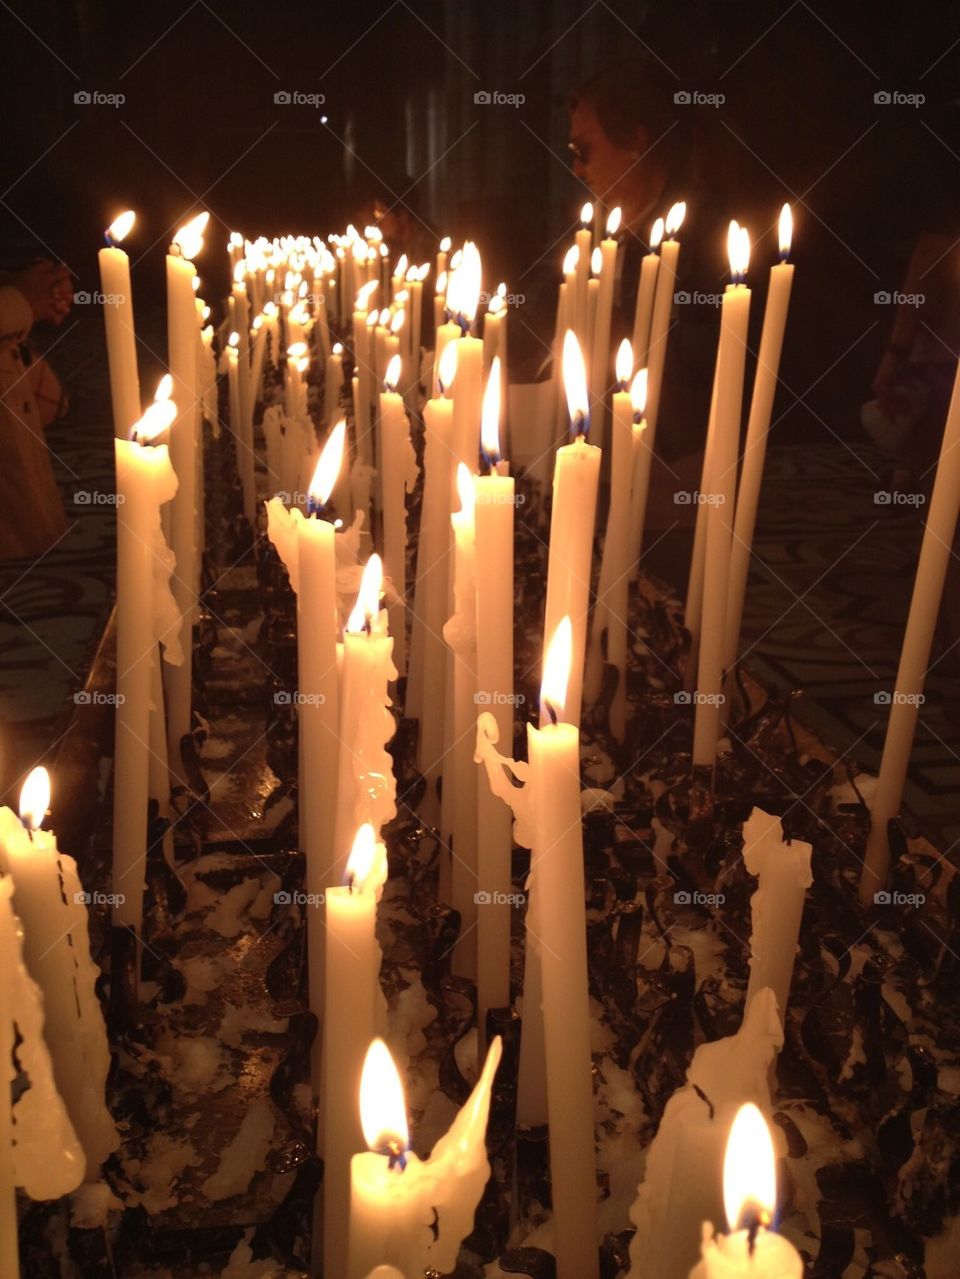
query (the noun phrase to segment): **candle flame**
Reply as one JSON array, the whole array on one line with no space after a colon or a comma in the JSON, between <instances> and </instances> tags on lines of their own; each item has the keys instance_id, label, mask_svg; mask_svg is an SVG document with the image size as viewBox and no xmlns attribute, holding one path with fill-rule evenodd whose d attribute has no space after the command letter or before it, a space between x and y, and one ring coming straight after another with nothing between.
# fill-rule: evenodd
<instances>
[{"instance_id":1,"label":"candle flame","mask_svg":"<svg viewBox=\"0 0 960 1279\"><path fill-rule=\"evenodd\" d=\"M405 283L411 284L418 278L417 271L418 273L418 268L414 266L410 266L407 270L404 276Z\"/></svg>"},{"instance_id":2,"label":"candle flame","mask_svg":"<svg viewBox=\"0 0 960 1279\"><path fill-rule=\"evenodd\" d=\"M446 236L441 239L439 246L440 251L446 253L450 250L452 242L450 236Z\"/></svg>"},{"instance_id":3,"label":"candle flame","mask_svg":"<svg viewBox=\"0 0 960 1279\"><path fill-rule=\"evenodd\" d=\"M562 268L564 275L572 274L576 270L579 258L579 247L574 243L568 250L564 257Z\"/></svg>"},{"instance_id":4,"label":"candle flame","mask_svg":"<svg viewBox=\"0 0 960 1279\"><path fill-rule=\"evenodd\" d=\"M460 515L465 523L472 521L475 509L475 491L472 474L465 463L461 462L457 466L456 484L460 506Z\"/></svg>"},{"instance_id":5,"label":"candle flame","mask_svg":"<svg viewBox=\"0 0 960 1279\"><path fill-rule=\"evenodd\" d=\"M332 354L336 356L342 356L343 350L344 349L342 343L338 342L333 344L332 350Z\"/></svg>"},{"instance_id":6,"label":"candle flame","mask_svg":"<svg viewBox=\"0 0 960 1279\"><path fill-rule=\"evenodd\" d=\"M747 270L749 263L750 244L748 232L734 220L730 224L728 231L728 252L731 275L735 282L741 281Z\"/></svg>"},{"instance_id":7,"label":"candle flame","mask_svg":"<svg viewBox=\"0 0 960 1279\"><path fill-rule=\"evenodd\" d=\"M742 1229L744 1216L758 1213L764 1225L771 1220L776 1206L776 1170L774 1148L769 1129L762 1114L754 1103L746 1103L737 1111L727 1140L723 1174L724 1205L730 1231Z\"/></svg>"},{"instance_id":8,"label":"candle flame","mask_svg":"<svg viewBox=\"0 0 960 1279\"><path fill-rule=\"evenodd\" d=\"M373 825L368 822L358 828L346 866L346 879L353 892L359 893L363 892L374 868L377 857L377 839Z\"/></svg>"},{"instance_id":9,"label":"candle flame","mask_svg":"<svg viewBox=\"0 0 960 1279\"><path fill-rule=\"evenodd\" d=\"M364 1139L371 1150L400 1155L409 1147L409 1136L404 1092L399 1073L388 1049L380 1038L372 1041L365 1057L360 1084L360 1105L361 1123Z\"/></svg>"},{"instance_id":10,"label":"candle flame","mask_svg":"<svg viewBox=\"0 0 960 1279\"><path fill-rule=\"evenodd\" d=\"M24 782L20 793L19 810L21 821L32 831L39 829L49 806L51 791L49 774L45 767L39 766L33 769Z\"/></svg>"},{"instance_id":11,"label":"candle flame","mask_svg":"<svg viewBox=\"0 0 960 1279\"><path fill-rule=\"evenodd\" d=\"M371 629L379 611L383 574L381 557L375 553L369 558L364 568L357 600L347 622L346 631L352 634L361 634L369 625Z\"/></svg>"},{"instance_id":12,"label":"candle flame","mask_svg":"<svg viewBox=\"0 0 960 1279\"><path fill-rule=\"evenodd\" d=\"M246 262L241 257L235 265L233 273L233 280L235 284L243 284L246 271Z\"/></svg>"},{"instance_id":13,"label":"candle flame","mask_svg":"<svg viewBox=\"0 0 960 1279\"><path fill-rule=\"evenodd\" d=\"M154 396L154 402L160 402L169 400L172 394L173 386L173 380L170 373L167 373L162 376L157 385Z\"/></svg>"},{"instance_id":14,"label":"candle flame","mask_svg":"<svg viewBox=\"0 0 960 1279\"><path fill-rule=\"evenodd\" d=\"M615 368L617 380L622 386L626 386L630 378L633 366L633 355L631 343L628 339L624 339L618 348L615 361Z\"/></svg>"},{"instance_id":15,"label":"candle flame","mask_svg":"<svg viewBox=\"0 0 960 1279\"><path fill-rule=\"evenodd\" d=\"M448 285L447 300L448 309L469 326L476 317L481 290L482 272L482 264L479 252L474 242L468 241L463 245L462 255L459 263L453 272Z\"/></svg>"},{"instance_id":16,"label":"candle flame","mask_svg":"<svg viewBox=\"0 0 960 1279\"><path fill-rule=\"evenodd\" d=\"M399 354L394 354L388 362L384 376L384 382L390 392L395 392L400 379L401 369L401 358Z\"/></svg>"},{"instance_id":17,"label":"candle flame","mask_svg":"<svg viewBox=\"0 0 960 1279\"><path fill-rule=\"evenodd\" d=\"M379 313L375 310L373 310L368 313L366 321L366 327L369 329L373 328L379 323Z\"/></svg>"},{"instance_id":18,"label":"candle flame","mask_svg":"<svg viewBox=\"0 0 960 1279\"><path fill-rule=\"evenodd\" d=\"M160 398L149 405L140 420L136 422L131 430L131 439L140 443L149 443L171 427L177 416L177 406L171 398Z\"/></svg>"},{"instance_id":19,"label":"candle flame","mask_svg":"<svg viewBox=\"0 0 960 1279\"><path fill-rule=\"evenodd\" d=\"M780 213L778 230L779 234L779 247L781 258L786 259L790 252L792 240L793 224L792 212L790 204L785 202Z\"/></svg>"},{"instance_id":20,"label":"candle flame","mask_svg":"<svg viewBox=\"0 0 960 1279\"><path fill-rule=\"evenodd\" d=\"M422 264L417 268L416 273L415 280L422 283L427 277L430 270L430 264L428 262Z\"/></svg>"},{"instance_id":21,"label":"candle flame","mask_svg":"<svg viewBox=\"0 0 960 1279\"><path fill-rule=\"evenodd\" d=\"M648 374L647 368L639 369L631 382L630 392L633 411L635 417L642 418L645 412L647 400Z\"/></svg>"},{"instance_id":22,"label":"candle flame","mask_svg":"<svg viewBox=\"0 0 960 1279\"><path fill-rule=\"evenodd\" d=\"M381 327L385 327L389 324L391 317L391 313L389 308L384 308L379 312L378 323Z\"/></svg>"},{"instance_id":23,"label":"candle flame","mask_svg":"<svg viewBox=\"0 0 960 1279\"><path fill-rule=\"evenodd\" d=\"M600 275L603 261L601 248L598 246L592 251L590 265L592 275L596 277Z\"/></svg>"},{"instance_id":24,"label":"candle flame","mask_svg":"<svg viewBox=\"0 0 960 1279\"><path fill-rule=\"evenodd\" d=\"M444 295L447 287L447 271L441 271L437 278L435 292L439 295Z\"/></svg>"},{"instance_id":25,"label":"candle flame","mask_svg":"<svg viewBox=\"0 0 960 1279\"><path fill-rule=\"evenodd\" d=\"M393 273L395 278L404 278L408 265L408 258L405 252L401 256L397 263Z\"/></svg>"},{"instance_id":26,"label":"candle flame","mask_svg":"<svg viewBox=\"0 0 960 1279\"><path fill-rule=\"evenodd\" d=\"M441 391L449 391L455 377L457 366L457 351L456 342L450 340L445 346L440 356L438 367L438 379Z\"/></svg>"},{"instance_id":27,"label":"candle flame","mask_svg":"<svg viewBox=\"0 0 960 1279\"><path fill-rule=\"evenodd\" d=\"M493 295L488 304L488 314L495 315L502 311L505 306L505 302L503 296L498 293Z\"/></svg>"},{"instance_id":28,"label":"candle flame","mask_svg":"<svg viewBox=\"0 0 960 1279\"><path fill-rule=\"evenodd\" d=\"M650 251L656 251L659 247L663 238L665 226L663 217L658 217L654 223L650 233Z\"/></svg>"},{"instance_id":29,"label":"candle flame","mask_svg":"<svg viewBox=\"0 0 960 1279\"><path fill-rule=\"evenodd\" d=\"M307 355L308 347L305 341L300 340L289 345L287 349L287 356L293 359L299 359Z\"/></svg>"},{"instance_id":30,"label":"candle flame","mask_svg":"<svg viewBox=\"0 0 960 1279\"><path fill-rule=\"evenodd\" d=\"M449 262L449 267L450 271L455 271L459 266L462 259L462 249L458 249L453 254Z\"/></svg>"},{"instance_id":31,"label":"candle flame","mask_svg":"<svg viewBox=\"0 0 960 1279\"><path fill-rule=\"evenodd\" d=\"M390 330L392 334L398 334L405 322L405 310L399 309L393 317L390 323Z\"/></svg>"},{"instance_id":32,"label":"candle flame","mask_svg":"<svg viewBox=\"0 0 960 1279\"><path fill-rule=\"evenodd\" d=\"M593 205L589 200L582 205L580 212L580 221L583 226L587 226L592 222L594 214Z\"/></svg>"},{"instance_id":33,"label":"candle flame","mask_svg":"<svg viewBox=\"0 0 960 1279\"><path fill-rule=\"evenodd\" d=\"M121 243L126 237L134 225L136 218L135 212L130 209L121 214L111 223L106 232L108 238L115 244Z\"/></svg>"},{"instance_id":34,"label":"candle flame","mask_svg":"<svg viewBox=\"0 0 960 1279\"><path fill-rule=\"evenodd\" d=\"M198 255L203 250L203 234L209 220L210 214L206 210L197 215L177 231L173 241L178 247L182 256L189 260Z\"/></svg>"},{"instance_id":35,"label":"candle flame","mask_svg":"<svg viewBox=\"0 0 960 1279\"><path fill-rule=\"evenodd\" d=\"M344 452L346 421L342 419L336 423L321 452L308 489L309 496L322 508L327 504L342 466Z\"/></svg>"},{"instance_id":36,"label":"candle flame","mask_svg":"<svg viewBox=\"0 0 960 1279\"><path fill-rule=\"evenodd\" d=\"M562 360L563 375L572 435L585 434L589 421L589 404L585 363L580 344L574 332L568 328L564 336Z\"/></svg>"},{"instance_id":37,"label":"candle flame","mask_svg":"<svg viewBox=\"0 0 960 1279\"><path fill-rule=\"evenodd\" d=\"M239 346L239 333L235 331L230 334L228 341L228 347L236 350Z\"/></svg>"},{"instance_id":38,"label":"candle flame","mask_svg":"<svg viewBox=\"0 0 960 1279\"><path fill-rule=\"evenodd\" d=\"M362 312L367 310L369 300L372 295L379 287L379 282L375 279L369 281L359 288L356 297L355 310Z\"/></svg>"},{"instance_id":39,"label":"candle flame","mask_svg":"<svg viewBox=\"0 0 960 1279\"><path fill-rule=\"evenodd\" d=\"M685 218L686 208L686 203L682 201L674 204L669 210L666 216L665 223L665 232L668 238L673 238L679 230L682 225Z\"/></svg>"},{"instance_id":40,"label":"candle flame","mask_svg":"<svg viewBox=\"0 0 960 1279\"><path fill-rule=\"evenodd\" d=\"M566 614L558 624L547 646L545 655L540 698L542 706L548 707L557 720L562 719L567 693L572 661L572 652L573 640L571 618Z\"/></svg>"},{"instance_id":41,"label":"candle flame","mask_svg":"<svg viewBox=\"0 0 960 1279\"><path fill-rule=\"evenodd\" d=\"M615 236L621 225L622 213L621 209L618 205L610 213L607 219L606 226L606 233L609 238Z\"/></svg>"},{"instance_id":42,"label":"candle flame","mask_svg":"<svg viewBox=\"0 0 960 1279\"><path fill-rule=\"evenodd\" d=\"M483 397L481 423L481 448L493 470L500 459L499 424L501 395L501 362L499 356L495 356L492 361Z\"/></svg>"}]
</instances>

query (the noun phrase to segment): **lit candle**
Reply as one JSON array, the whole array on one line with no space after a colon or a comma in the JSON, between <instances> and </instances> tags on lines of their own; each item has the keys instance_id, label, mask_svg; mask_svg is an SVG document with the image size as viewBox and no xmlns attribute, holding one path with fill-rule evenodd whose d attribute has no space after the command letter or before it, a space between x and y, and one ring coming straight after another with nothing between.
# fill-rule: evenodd
<instances>
[{"instance_id":1,"label":"lit candle","mask_svg":"<svg viewBox=\"0 0 960 1279\"><path fill-rule=\"evenodd\" d=\"M704 1222L701 1261L690 1273L690 1279L803 1279L804 1265L801 1256L785 1238L769 1229L776 1205L776 1165L772 1140L762 1113L753 1103L746 1103L738 1112L731 1127L724 1161L723 1192L726 1215L731 1234L715 1236L712 1225Z\"/></svg>"},{"instance_id":2,"label":"lit candle","mask_svg":"<svg viewBox=\"0 0 960 1279\"><path fill-rule=\"evenodd\" d=\"M749 568L767 441L777 383L794 268L786 259L790 251L792 234L792 218L789 204L784 204L779 221L780 262L771 268L739 485L737 490L727 606L725 666L728 672L736 662L739 644L746 583Z\"/></svg>"},{"instance_id":3,"label":"lit candle","mask_svg":"<svg viewBox=\"0 0 960 1279\"><path fill-rule=\"evenodd\" d=\"M350 1210L350 1159L365 1148L356 1099L356 1080L360 1078L369 1044L375 1038L382 997L379 980L382 955L376 936L377 905L387 878L387 853L370 823L359 828L346 866L346 885L329 887L325 895L325 1004L323 1028L323 1191L324 1225L323 1273L342 1276L347 1270L348 1233L344 1228Z\"/></svg>"},{"instance_id":4,"label":"lit candle","mask_svg":"<svg viewBox=\"0 0 960 1279\"><path fill-rule=\"evenodd\" d=\"M355 397L356 429L358 457L365 465L374 465L370 412L373 363L371 314L375 325L376 315L367 309L378 287L377 281L370 281L359 290L352 319L353 336L354 375L357 382L357 393Z\"/></svg>"},{"instance_id":5,"label":"lit candle","mask_svg":"<svg viewBox=\"0 0 960 1279\"><path fill-rule=\"evenodd\" d=\"M481 259L475 245L469 241L464 244L461 263L454 273L448 291L448 305L459 324L461 336L456 338L457 368L453 397L453 443L457 461L465 464L473 475L479 463L479 439L483 386L483 342L470 333L476 316L481 288Z\"/></svg>"},{"instance_id":6,"label":"lit candle","mask_svg":"<svg viewBox=\"0 0 960 1279\"><path fill-rule=\"evenodd\" d=\"M758 888L751 898L750 977L746 999L747 1005L759 991L769 988L775 994L781 1025L785 1020L802 916L807 890L812 884L811 862L812 846L799 840L783 840L780 819L754 807L744 826L743 858L748 873L759 878Z\"/></svg>"},{"instance_id":7,"label":"lit candle","mask_svg":"<svg viewBox=\"0 0 960 1279\"><path fill-rule=\"evenodd\" d=\"M610 381L611 363L610 337L618 242L615 237L620 227L621 210L616 206L609 214L606 225L606 234L599 247L600 254L598 288L593 336L591 349L590 386L595 440L602 447L606 439L606 396ZM600 423L595 421L599 409Z\"/></svg>"},{"instance_id":8,"label":"lit candle","mask_svg":"<svg viewBox=\"0 0 960 1279\"><path fill-rule=\"evenodd\" d=\"M693 754L693 766L712 770L715 762L721 718L726 609L743 392L745 361L751 292L742 282L749 263L749 238L745 228L732 221L727 241L733 282L727 286L722 301L720 335L717 362L717 383L714 442L710 462L710 491L701 497L706 497L706 524L702 618L696 697Z\"/></svg>"},{"instance_id":9,"label":"lit candle","mask_svg":"<svg viewBox=\"0 0 960 1279\"><path fill-rule=\"evenodd\" d=\"M246 283L246 263L242 258L235 267L231 294L233 305L234 327L239 335L238 354L239 386L242 439L252 445L252 424L254 401L251 384L250 347L250 309Z\"/></svg>"},{"instance_id":10,"label":"lit candle","mask_svg":"<svg viewBox=\"0 0 960 1279\"><path fill-rule=\"evenodd\" d=\"M586 372L580 344L569 329L564 337L563 368L572 442L557 450L555 463L546 595L545 634L552 636L563 616L569 616L573 627L573 660L567 693L566 710L568 722L578 726L580 721L593 544L601 449L586 442L589 420Z\"/></svg>"},{"instance_id":11,"label":"lit candle","mask_svg":"<svg viewBox=\"0 0 960 1279\"><path fill-rule=\"evenodd\" d=\"M651 230L650 236L649 251L642 260L635 310L632 343L634 357L641 366L647 366L653 305L660 259L658 252L664 233L664 219L658 216Z\"/></svg>"},{"instance_id":12,"label":"lit candle","mask_svg":"<svg viewBox=\"0 0 960 1279\"><path fill-rule=\"evenodd\" d=\"M158 628L171 614L158 614L156 587L159 566L169 554L160 524L160 505L171 500L178 489L167 446L151 442L175 420L178 407L168 398L156 400L133 428L132 440L115 440L117 503L116 708L115 723L113 837L113 891L118 898L113 905L113 922L139 931L142 924L149 788L149 733L152 661L158 637ZM174 604L172 622L167 621L162 634L169 663L181 657L179 615Z\"/></svg>"},{"instance_id":13,"label":"lit candle","mask_svg":"<svg viewBox=\"0 0 960 1279\"><path fill-rule=\"evenodd\" d=\"M583 349L588 349L588 285L591 262L593 206L588 200L582 207L580 213L581 227L576 231L575 240L577 251L575 285L573 304L573 314L574 322L572 326Z\"/></svg>"},{"instance_id":14,"label":"lit candle","mask_svg":"<svg viewBox=\"0 0 960 1279\"><path fill-rule=\"evenodd\" d=\"M39 829L49 805L50 783L46 768L35 768L23 784L20 800L21 829L9 826L0 836L0 857L14 884L14 908L23 926L23 954L27 969L43 994L44 1037L50 1053L56 1083L85 1156L85 1180L99 1181L101 1164L120 1144L119 1134L105 1103L106 1082L111 1063L104 1019L94 986L100 974L90 955L87 910L88 895L83 891L74 859L59 851L54 834Z\"/></svg>"},{"instance_id":15,"label":"lit candle","mask_svg":"<svg viewBox=\"0 0 960 1279\"><path fill-rule=\"evenodd\" d=\"M181 740L192 731L192 631L198 608L197 585L198 581L196 519L198 419L197 404L197 321L193 283L196 273L192 260L203 248L203 233L210 215L203 211L178 231L166 259L168 359L178 413L170 434L170 459L179 485L172 510L170 543L176 566L172 587L181 619L179 639L184 661L170 671L168 686L168 737L171 766L177 778L185 778L180 755Z\"/></svg>"},{"instance_id":16,"label":"lit candle","mask_svg":"<svg viewBox=\"0 0 960 1279\"><path fill-rule=\"evenodd\" d=\"M395 733L395 722L389 708L388 684L397 677L392 660L393 639L388 635L386 610L381 610L382 562L376 553L370 557L364 569L357 601L345 628L340 679L340 743L338 793L336 809L335 859L328 882L341 882L356 829L369 821L378 835L383 825L396 815L396 785L391 758L384 746Z\"/></svg>"},{"instance_id":17,"label":"lit candle","mask_svg":"<svg viewBox=\"0 0 960 1279\"><path fill-rule=\"evenodd\" d=\"M451 246L451 237L445 236L440 241L436 258L435 277L439 283L440 276L446 271L448 256Z\"/></svg>"},{"instance_id":18,"label":"lit candle","mask_svg":"<svg viewBox=\"0 0 960 1279\"><path fill-rule=\"evenodd\" d=\"M393 661L401 677L406 674L406 588L407 519L406 498L414 489L418 475L416 456L410 440L410 425L405 411L403 399L397 390L401 374L401 358L396 353L391 359L384 378L385 390L379 394L379 429L383 502L383 539L385 568L395 587L396 598L389 608L391 633L394 638Z\"/></svg>"},{"instance_id":19,"label":"lit candle","mask_svg":"<svg viewBox=\"0 0 960 1279\"><path fill-rule=\"evenodd\" d=\"M444 1274L454 1271L461 1242L472 1230L476 1207L489 1176L485 1139L492 1087L503 1047L499 1036L491 1042L479 1080L451 1126L424 1161L410 1150L403 1087L390 1054L380 1039L370 1044L360 1081L360 1112L364 1137L370 1151L354 1156L351 1162L350 1235L348 1279L364 1279L373 1267L385 1262L398 1267L402 1273L416 1277L428 1269Z\"/></svg>"},{"instance_id":20,"label":"lit candle","mask_svg":"<svg viewBox=\"0 0 960 1279\"><path fill-rule=\"evenodd\" d=\"M333 346L326 360L324 390L324 421L327 425L334 420L338 414L340 397L343 384L343 348L341 343L337 342Z\"/></svg>"},{"instance_id":21,"label":"lit candle","mask_svg":"<svg viewBox=\"0 0 960 1279\"><path fill-rule=\"evenodd\" d=\"M450 783L452 846L451 903L460 916L460 940L451 955L454 973L476 979L477 967L477 940L474 927L477 921L478 789L472 737L477 701L477 603L474 477L462 461L457 466L457 487L461 509L450 516L454 537L454 613L442 630L453 657L453 694L452 735L445 762L445 791Z\"/></svg>"},{"instance_id":22,"label":"lit candle","mask_svg":"<svg viewBox=\"0 0 960 1279\"><path fill-rule=\"evenodd\" d=\"M117 438L127 438L132 427L140 415L140 394L129 257L119 246L129 233L135 221L135 214L128 210L113 221L105 234L107 246L99 250L98 260L102 292L104 296L103 308L115 433Z\"/></svg>"},{"instance_id":23,"label":"lit candle","mask_svg":"<svg viewBox=\"0 0 960 1279\"><path fill-rule=\"evenodd\" d=\"M245 421L242 408L240 358L240 334L235 331L230 334L225 351L227 364L228 396L230 426L234 437L235 457L243 495L244 514L251 525L255 522L256 508L254 457L252 449L252 435L248 438L245 432Z\"/></svg>"}]
</instances>

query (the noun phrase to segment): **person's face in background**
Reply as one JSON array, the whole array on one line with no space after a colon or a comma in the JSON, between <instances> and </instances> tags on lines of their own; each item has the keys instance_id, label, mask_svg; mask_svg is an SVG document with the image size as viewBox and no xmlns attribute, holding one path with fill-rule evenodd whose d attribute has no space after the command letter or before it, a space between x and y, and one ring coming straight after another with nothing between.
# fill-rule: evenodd
<instances>
[{"instance_id":1,"label":"person's face in background","mask_svg":"<svg viewBox=\"0 0 960 1279\"><path fill-rule=\"evenodd\" d=\"M374 217L375 223L379 228L388 244L395 243L403 237L404 228L402 219L396 207L389 207L385 204L377 202L374 207Z\"/></svg>"},{"instance_id":2,"label":"person's face in background","mask_svg":"<svg viewBox=\"0 0 960 1279\"><path fill-rule=\"evenodd\" d=\"M657 197L657 178L643 158L647 145L647 131L643 126L637 125L629 146L624 146L612 140L604 131L593 104L588 100L582 100L573 109L571 114L569 147L573 156L573 171L588 187L594 197L609 208L620 205L627 225Z\"/></svg>"}]
</instances>

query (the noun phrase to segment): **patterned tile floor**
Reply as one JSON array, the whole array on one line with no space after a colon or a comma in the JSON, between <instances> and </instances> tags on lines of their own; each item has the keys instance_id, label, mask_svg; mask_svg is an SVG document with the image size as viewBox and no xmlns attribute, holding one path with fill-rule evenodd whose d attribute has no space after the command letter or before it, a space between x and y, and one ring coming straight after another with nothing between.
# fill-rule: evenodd
<instances>
[{"instance_id":1,"label":"patterned tile floor","mask_svg":"<svg viewBox=\"0 0 960 1279\"><path fill-rule=\"evenodd\" d=\"M882 463L870 445L835 440L789 444L773 439L768 457L745 612L743 649L753 673L781 689L804 689L797 712L824 741L874 770L878 766L887 713L874 697L892 689L922 529L916 507L876 505L873 494L884 486ZM67 383L73 403L69 417L50 431L49 439L71 526L63 541L38 563L0 562L0 781L5 800L24 770L52 751L67 722L74 692L81 685L110 607L114 566L114 507L75 501L77 491L112 491L112 430L99 316L83 316L57 345L52 358ZM907 800L942 848L960 837L960 730L955 680L960 664L960 647L936 661L948 643L939 636L908 782Z\"/></svg>"}]
</instances>

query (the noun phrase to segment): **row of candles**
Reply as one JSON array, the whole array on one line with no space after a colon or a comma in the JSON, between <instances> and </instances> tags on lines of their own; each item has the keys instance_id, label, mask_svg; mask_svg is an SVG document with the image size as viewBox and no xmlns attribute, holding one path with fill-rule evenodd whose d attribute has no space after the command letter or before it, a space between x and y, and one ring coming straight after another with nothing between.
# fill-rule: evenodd
<instances>
[{"instance_id":1,"label":"row of candles","mask_svg":"<svg viewBox=\"0 0 960 1279\"><path fill-rule=\"evenodd\" d=\"M563 1277L596 1273L596 1221L584 935L579 793L579 715L585 669L588 692L597 649L587 661L587 600L601 449L587 441L590 414L608 378L609 339L605 295L579 265L593 256L585 225L561 287L557 326L573 442L556 450L545 633L561 656L546 662L540 728L528 728L528 761L507 761L494 747L512 740L512 590L513 482L499 453L506 345L499 306L487 311L482 342L472 335L480 283L479 255L469 244L447 265L448 243L437 255L447 322L438 326L431 397L423 408L426 454L407 710L421 719L420 764L428 778L450 766L442 831L452 834L448 894L469 921L471 890L509 886L510 807L516 840L532 848L520 1112L550 1119L558 1273ZM124 493L118 543L118 691L126 691L117 725L115 921L140 927L147 794L162 798L167 749L156 642L164 643L171 768L189 708L189 627L196 610L203 490L197 421L215 402L214 336L193 268L205 217L178 232L167 260L171 383L141 416L128 258L118 244L129 226L115 224L100 261L105 293L118 299L105 315L117 433L118 490ZM409 448L408 405L418 405L419 341L404 346L415 366L400 396L399 339L410 268L390 275L385 253L360 252L356 232L332 255L317 241L251 246L231 240L234 279L224 352L240 475L253 476L252 414L266 362L278 363L282 332L296 348L287 358L284 431L309 409L301 385L311 336L339 392L343 364L325 306L334 297L342 328L346 287L360 280L351 330L375 336L354 365L354 466L360 465L361 407L381 384L368 457L381 463L376 490L351 481L343 505L378 509L396 533L387 561L400 603L406 600L404 503L410 472L390 460L391 441ZM329 932L340 893L350 907L378 892L382 873L352 869L342 890L348 843L380 853L379 831L395 810L392 774L383 748L392 731L387 690L396 669L386 613L379 609L378 556L367 561L365 598L337 642L336 529L321 513L340 476L346 428L337 426L327 447L327 476L318 475L315 511L274 511L273 523L293 522L299 612L310 619L310 643L301 645L301 694L327 689L325 697L299 699L304 750L301 820L310 887L326 893ZM699 641L698 692L717 690L737 651L740 607L793 271L785 261L772 269L740 483L736 475L750 293L742 281L748 254L743 229L732 227L729 248L735 281L725 294L702 491L736 498L700 506L688 620ZM673 210L643 263L631 351L620 347L611 410L612 489L593 641L601 618L607 629L607 659L625 670L623 583L635 567L677 266L682 211ZM332 982L337 966L311 926L311 991L328 1024L325 1053L342 1039L355 1049L316 1074L325 1116L351 1114L333 1098L355 1095L359 1048L375 1037L379 961L373 923L365 924L370 962ZM766 904L756 903L750 1007L771 988L782 1019L806 882L778 843L779 854L756 861ZM939 544L948 546L960 499L956 467L939 466L897 689L920 691L942 585ZM460 946L460 961L477 973L483 1008L508 1004L509 913L483 910L476 922L477 948ZM887 809L898 807L914 723L892 714L881 778ZM698 697L694 762L713 766L720 715L700 715L709 698ZM864 884L884 874L883 830L877 820ZM479 1149L493 1074L491 1046L477 1102ZM426 676L446 669L451 697L428 696ZM960 433L960 405L953 396L942 458ZM595 276L617 260L612 218ZM323 1123L331 1154L357 1149L355 1136L337 1146L336 1123ZM329 1180L345 1200L345 1159L333 1158ZM720 1267L705 1240L701 1274L741 1273ZM103 1031L99 1011L79 1000L77 1018ZM398 1187L401 1158L391 1150L384 1187ZM377 288L391 294L386 314L365 309ZM286 286L275 303L266 294L282 263ZM339 1033L358 1008L368 1009L354 1035ZM473 737L490 785L478 787ZM504 791L504 762L525 785ZM476 717L476 692L488 693L491 710ZM310 712L332 705L336 728ZM481 450L491 473L474 476ZM477 848L477 829L499 833ZM328 394L324 414L328 426L337 404ZM450 559L454 573L436 573L437 562ZM355 1001L357 979L373 989ZM103 1160L94 1142L87 1169ZM309 259L314 288L301 277Z\"/></svg>"}]
</instances>

